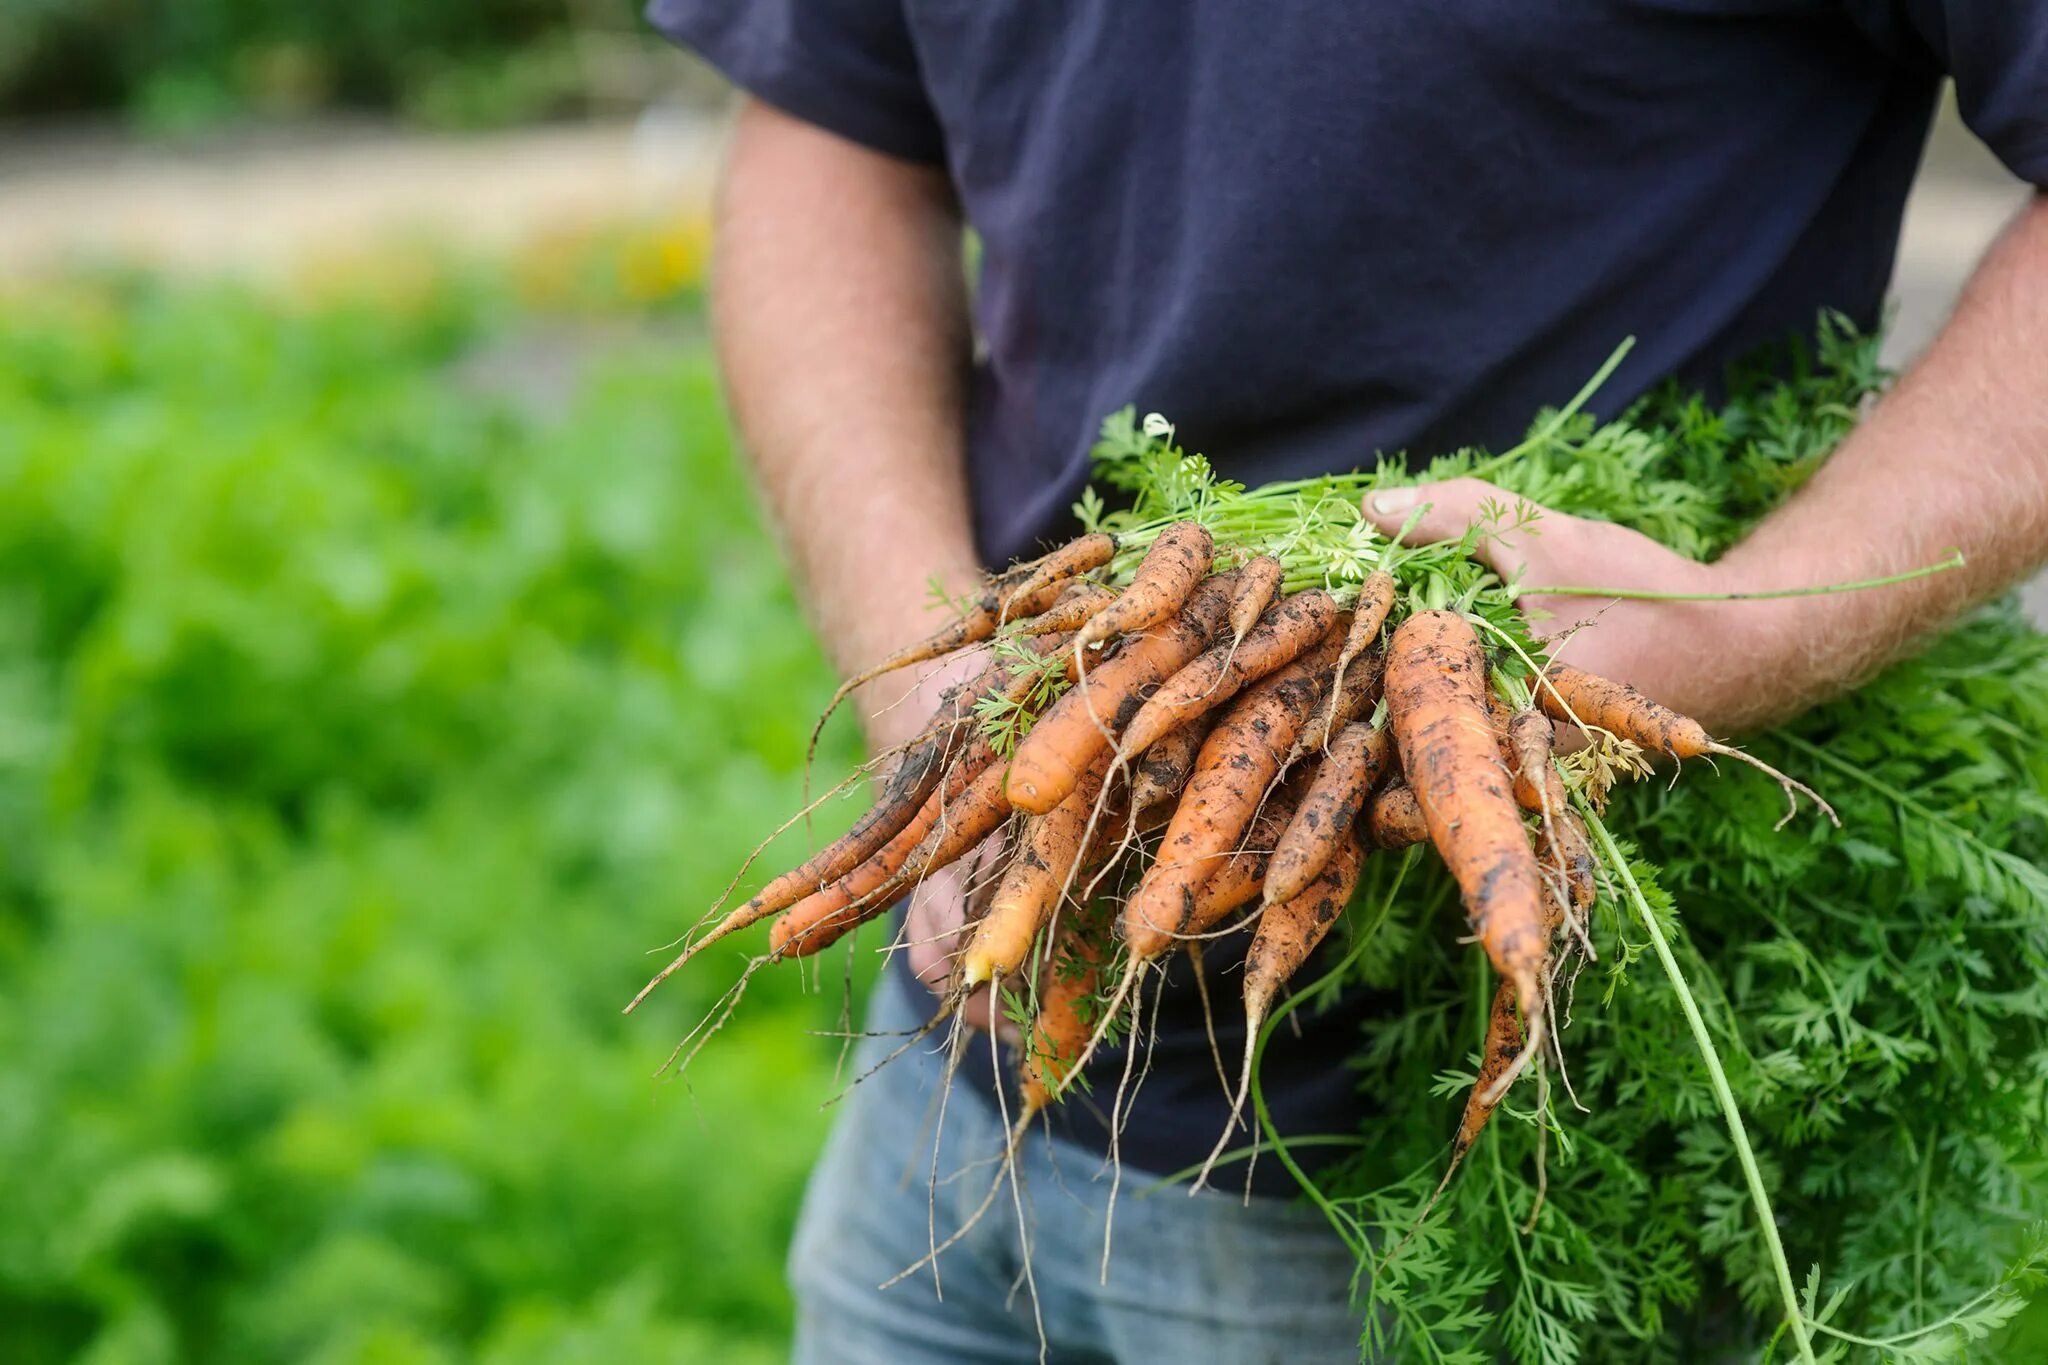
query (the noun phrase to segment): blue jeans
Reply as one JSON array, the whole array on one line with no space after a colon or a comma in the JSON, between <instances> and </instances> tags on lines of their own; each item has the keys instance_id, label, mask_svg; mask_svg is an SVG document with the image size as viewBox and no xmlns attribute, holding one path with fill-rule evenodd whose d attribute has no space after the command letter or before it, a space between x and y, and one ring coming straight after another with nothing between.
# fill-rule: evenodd
<instances>
[{"instance_id":1,"label":"blue jeans","mask_svg":"<svg viewBox=\"0 0 2048 1365\"><path fill-rule=\"evenodd\" d=\"M1354 1258L1313 1207L1210 1190L1191 1198L1183 1184L1137 1195L1154 1177L1127 1168L1117 1202L1107 1283L1098 1277L1110 1176L1100 1155L1035 1131L1020 1147L1018 1174L1050 1361L1061 1365L1315 1363L1356 1362L1363 1313L1349 1301ZM789 1263L799 1308L795 1365L976 1365L1041 1359L1029 1294L1020 1284L1022 1248L1013 1193L1006 1184L978 1224L938 1260L939 1295L929 1266L885 1291L877 1286L920 1258L963 1223L988 1191L1005 1138L1000 1117L981 1096L957 1092L946 1106L934 1205L932 1114L944 1069L941 1049L929 1040L906 1052L852 1091L808 1189ZM867 1027L877 1034L917 1027L924 1015L896 972L880 981ZM900 1036L864 1038L848 1076L862 1074L902 1041Z\"/></svg>"}]
</instances>

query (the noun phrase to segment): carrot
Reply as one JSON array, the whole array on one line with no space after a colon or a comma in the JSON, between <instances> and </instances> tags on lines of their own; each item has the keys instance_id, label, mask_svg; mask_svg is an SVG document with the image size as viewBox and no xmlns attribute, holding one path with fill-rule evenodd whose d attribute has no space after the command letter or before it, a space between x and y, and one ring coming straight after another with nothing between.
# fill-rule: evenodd
<instances>
[{"instance_id":1,"label":"carrot","mask_svg":"<svg viewBox=\"0 0 2048 1365\"><path fill-rule=\"evenodd\" d=\"M1582 914L1591 908L1597 896L1597 865L1587 829L1576 811L1567 806L1554 812L1547 826L1538 833L1537 852L1539 860L1546 872L1555 871L1561 876L1572 906Z\"/></svg>"},{"instance_id":2,"label":"carrot","mask_svg":"<svg viewBox=\"0 0 2048 1365\"><path fill-rule=\"evenodd\" d=\"M1239 569L1239 586L1231 605L1229 621L1233 641L1242 641L1267 610L1281 590L1284 578L1284 567L1278 559L1269 554L1262 554L1245 562Z\"/></svg>"},{"instance_id":3,"label":"carrot","mask_svg":"<svg viewBox=\"0 0 2048 1365\"><path fill-rule=\"evenodd\" d=\"M1131 782L1130 806L1141 814L1178 794L1187 781L1202 743L1212 727L1206 718L1200 718L1173 729L1148 747L1134 767Z\"/></svg>"},{"instance_id":4,"label":"carrot","mask_svg":"<svg viewBox=\"0 0 2048 1365\"><path fill-rule=\"evenodd\" d=\"M1348 828L1323 868L1292 897L1275 904L1268 895L1269 909L1262 915L1246 959L1244 994L1248 1031L1254 1035L1275 998L1326 935L1348 903L1361 875L1364 851Z\"/></svg>"},{"instance_id":5,"label":"carrot","mask_svg":"<svg viewBox=\"0 0 2048 1365\"><path fill-rule=\"evenodd\" d=\"M1345 725L1368 714L1381 695L1385 655L1375 648L1356 660L1335 708L1327 704L1320 707L1302 729L1288 757L1286 766L1290 769L1305 758L1324 749L1333 731L1341 731Z\"/></svg>"},{"instance_id":6,"label":"carrot","mask_svg":"<svg viewBox=\"0 0 2048 1365\"><path fill-rule=\"evenodd\" d=\"M929 862L941 838L964 827L961 817L971 810L984 811L986 789L1001 777L1002 767L986 741L977 737L970 749L909 822L885 847L841 878L793 906L772 928L770 942L771 956L806 956L822 950L851 929L885 911L904 882L933 869ZM981 800L971 801L978 789L985 794Z\"/></svg>"},{"instance_id":7,"label":"carrot","mask_svg":"<svg viewBox=\"0 0 2048 1365\"><path fill-rule=\"evenodd\" d=\"M1163 950L1191 917L1197 889L1237 847L1299 729L1321 697L1320 677L1334 659L1336 641L1302 656L1248 690L1219 722L1201 748L1194 771L1169 824L1157 858L1123 909L1123 931L1134 961L1144 961Z\"/></svg>"},{"instance_id":8,"label":"carrot","mask_svg":"<svg viewBox=\"0 0 2048 1365\"><path fill-rule=\"evenodd\" d=\"M1132 719L1119 750L1127 757L1142 752L1168 732L1227 702L1248 684L1289 663L1322 639L1336 611L1329 594L1312 589L1289 596L1267 612L1241 641L1219 640L1165 681Z\"/></svg>"},{"instance_id":9,"label":"carrot","mask_svg":"<svg viewBox=\"0 0 2048 1365\"><path fill-rule=\"evenodd\" d=\"M1389 765L1393 747L1386 731L1355 721L1345 728L1316 772L1294 816L1281 835L1268 866L1262 897L1266 907L1291 902L1301 895L1348 840L1363 805Z\"/></svg>"},{"instance_id":10,"label":"carrot","mask_svg":"<svg viewBox=\"0 0 2048 1365\"><path fill-rule=\"evenodd\" d=\"M1084 1052L1091 1026L1082 1004L1094 996L1100 984L1101 952L1096 940L1077 923L1064 930L1038 991L1038 1007L1021 1062L1021 1111L1017 1129L1045 1108L1064 1083Z\"/></svg>"},{"instance_id":11,"label":"carrot","mask_svg":"<svg viewBox=\"0 0 2048 1365\"><path fill-rule=\"evenodd\" d=\"M1533 1043L1540 1039L1544 1008L1542 980L1547 948L1541 878L1486 709L1486 664L1471 625L1455 612L1437 610L1414 613L1396 629L1389 650L1385 685L1391 723L1405 774L1417 797L1432 841L1460 887L1468 920L1498 972L1514 984Z\"/></svg>"},{"instance_id":12,"label":"carrot","mask_svg":"<svg viewBox=\"0 0 2048 1365\"><path fill-rule=\"evenodd\" d=\"M961 984L971 988L997 975L1012 976L1026 960L1035 939L1052 914L1055 904L1082 854L1081 841L1110 765L1110 754L1105 752L1054 811L1026 820L1018 845L985 914L976 928L963 957Z\"/></svg>"},{"instance_id":13,"label":"carrot","mask_svg":"<svg viewBox=\"0 0 2048 1365\"><path fill-rule=\"evenodd\" d=\"M1008 798L1019 810L1043 815L1058 805L1143 704L1143 693L1191 659L1223 625L1234 580L1220 574L1195 589L1174 619L1142 636L1128 639L1112 657L1089 675L1085 686L1071 689L1040 716L1018 746L1009 768ZM1076 636L1077 649L1086 629Z\"/></svg>"},{"instance_id":14,"label":"carrot","mask_svg":"<svg viewBox=\"0 0 2048 1365\"><path fill-rule=\"evenodd\" d=\"M1372 799L1367 818L1367 826L1374 845L1383 849L1400 849L1424 842L1430 836L1416 793L1404 782L1397 782L1385 788Z\"/></svg>"},{"instance_id":15,"label":"carrot","mask_svg":"<svg viewBox=\"0 0 2048 1365\"><path fill-rule=\"evenodd\" d=\"M1116 591L1100 585L1083 581L1068 585L1058 600L1038 614L1015 621L1012 627L1018 634L1032 636L1055 632L1070 632L1078 629L1117 598Z\"/></svg>"},{"instance_id":16,"label":"carrot","mask_svg":"<svg viewBox=\"0 0 2048 1365\"><path fill-rule=\"evenodd\" d=\"M1377 640L1395 599L1397 584L1393 576L1383 568L1369 573L1361 584L1345 639L1337 660L1329 710L1334 716L1343 704L1347 688L1346 681L1351 664ZM1324 730L1334 729L1339 722L1333 722ZM1313 747L1322 747L1320 741Z\"/></svg>"},{"instance_id":17,"label":"carrot","mask_svg":"<svg viewBox=\"0 0 2048 1365\"><path fill-rule=\"evenodd\" d=\"M1160 533L1133 574L1133 580L1116 601L1082 627L1078 647L1083 649L1116 636L1144 631L1170 620L1209 571L1213 560L1213 541L1208 531L1197 523L1185 521L1172 524Z\"/></svg>"},{"instance_id":18,"label":"carrot","mask_svg":"<svg viewBox=\"0 0 2048 1365\"><path fill-rule=\"evenodd\" d=\"M1352 898L1362 870L1363 850L1347 825L1324 867L1292 897L1275 905L1269 897L1246 957L1243 993L1246 1032L1242 1069L1228 1121L1193 1186L1200 1189L1238 1124L1250 1084L1259 1032L1278 994L1327 935Z\"/></svg>"},{"instance_id":19,"label":"carrot","mask_svg":"<svg viewBox=\"0 0 2048 1365\"><path fill-rule=\"evenodd\" d=\"M1697 722L1653 700L1627 684L1589 673L1558 661L1545 668L1546 685L1536 688L1537 703L1546 714L1565 723L1596 726L1643 748L1660 751L1679 759L1705 756L1713 751L1713 739Z\"/></svg>"},{"instance_id":20,"label":"carrot","mask_svg":"<svg viewBox=\"0 0 2048 1365\"><path fill-rule=\"evenodd\" d=\"M1554 738L1551 720L1540 711L1528 710L1512 715L1505 728L1514 771L1514 790L1517 802L1524 809L1542 813L1547 820L1568 808L1568 800L1562 780L1553 762Z\"/></svg>"},{"instance_id":21,"label":"carrot","mask_svg":"<svg viewBox=\"0 0 2048 1365\"><path fill-rule=\"evenodd\" d=\"M1286 782L1272 794L1239 849L1195 891L1193 908L1181 930L1184 935L1205 933L1233 912L1260 896L1273 848L1296 810L1296 784Z\"/></svg>"},{"instance_id":22,"label":"carrot","mask_svg":"<svg viewBox=\"0 0 2048 1365\"><path fill-rule=\"evenodd\" d=\"M1096 532L1081 536L1059 547L1037 560L1018 566L998 577L998 582L1014 577L1016 581L1006 585L1007 600L1028 601L1049 585L1060 584L1112 562L1118 548L1116 537L1107 533Z\"/></svg>"},{"instance_id":23,"label":"carrot","mask_svg":"<svg viewBox=\"0 0 2048 1365\"><path fill-rule=\"evenodd\" d=\"M1791 805L1780 827L1797 811L1797 793L1811 798L1836 827L1841 822L1831 806L1809 787L1741 749L1716 741L1700 723L1658 702L1625 683L1591 674L1560 661L1546 666L1543 683L1536 690L1538 704L1550 717L1575 725L1599 728L1635 745L1682 760L1720 754L1754 766L1777 781Z\"/></svg>"}]
</instances>

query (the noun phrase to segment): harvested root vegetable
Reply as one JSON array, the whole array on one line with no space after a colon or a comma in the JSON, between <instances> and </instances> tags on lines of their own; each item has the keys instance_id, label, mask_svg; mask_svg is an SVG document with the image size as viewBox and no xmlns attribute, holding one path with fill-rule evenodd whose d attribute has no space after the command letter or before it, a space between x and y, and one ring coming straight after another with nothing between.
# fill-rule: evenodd
<instances>
[{"instance_id":1,"label":"harvested root vegetable","mask_svg":"<svg viewBox=\"0 0 2048 1365\"><path fill-rule=\"evenodd\" d=\"M1000 976L1013 976L1026 960L1042 928L1048 922L1081 857L1083 839L1110 764L1111 755L1105 752L1063 801L1049 813L1027 819L1008 866L986 912L977 925L962 959L961 985L972 987Z\"/></svg>"},{"instance_id":2,"label":"harvested root vegetable","mask_svg":"<svg viewBox=\"0 0 2048 1365\"><path fill-rule=\"evenodd\" d=\"M1185 521L1170 526L1158 536L1139 565L1130 584L1115 602L1082 627L1078 647L1084 649L1120 635L1142 632L1168 621L1209 573L1213 560L1213 542L1209 531L1197 523Z\"/></svg>"},{"instance_id":3,"label":"harvested root vegetable","mask_svg":"<svg viewBox=\"0 0 2048 1365\"><path fill-rule=\"evenodd\" d=\"M814 955L883 911L919 880L959 859L1002 823L1010 811L1002 796L1002 767L989 752L986 763L939 807L928 799L927 806L887 847L836 883L795 906L772 926L770 941L771 955L778 958ZM906 846L906 835L920 836ZM944 788L933 797L947 795Z\"/></svg>"},{"instance_id":4,"label":"harvested root vegetable","mask_svg":"<svg viewBox=\"0 0 2048 1365\"><path fill-rule=\"evenodd\" d=\"M1345 728L1317 770L1294 815L1281 836L1268 865L1262 897L1267 907L1294 900L1316 879L1349 838L1364 804L1392 761L1392 742L1387 732L1356 721Z\"/></svg>"},{"instance_id":5,"label":"harvested root vegetable","mask_svg":"<svg viewBox=\"0 0 2048 1365\"><path fill-rule=\"evenodd\" d=\"M1237 592L1232 601L1229 619L1232 642L1242 641L1281 592L1285 571L1281 561L1269 554L1254 557L1240 566Z\"/></svg>"},{"instance_id":6,"label":"harvested root vegetable","mask_svg":"<svg viewBox=\"0 0 2048 1365\"><path fill-rule=\"evenodd\" d=\"M1213 726L1206 717L1174 729L1147 748L1132 769L1130 807L1142 814L1177 796L1184 787L1192 771L1202 743Z\"/></svg>"},{"instance_id":7,"label":"harvested root vegetable","mask_svg":"<svg viewBox=\"0 0 2048 1365\"><path fill-rule=\"evenodd\" d=\"M1383 789L1372 799L1367 819L1368 831L1374 846L1384 849L1401 849L1425 842L1430 836L1417 796L1406 783L1394 783Z\"/></svg>"},{"instance_id":8,"label":"harvested root vegetable","mask_svg":"<svg viewBox=\"0 0 2048 1365\"><path fill-rule=\"evenodd\" d=\"M1039 984L1038 1005L1021 1064L1022 1111L1015 1125L1020 1129L1057 1094L1080 1059L1090 1036L1092 1021L1084 1009L1100 989L1102 957L1097 937L1084 932L1077 925L1062 934Z\"/></svg>"},{"instance_id":9,"label":"harvested root vegetable","mask_svg":"<svg viewBox=\"0 0 2048 1365\"><path fill-rule=\"evenodd\" d=\"M1243 639L1220 639L1163 682L1156 693L1137 711L1122 739L1121 750L1127 756L1139 754L1173 730L1225 705L1250 683L1281 668L1321 641L1337 611L1329 594L1313 589L1292 595L1270 609Z\"/></svg>"},{"instance_id":10,"label":"harvested root vegetable","mask_svg":"<svg viewBox=\"0 0 2048 1365\"><path fill-rule=\"evenodd\" d=\"M1320 872L1293 897L1279 904L1267 903L1246 957L1243 996L1246 1034L1240 1079L1224 1129L1193 1187L1199 1190L1238 1125L1251 1082L1258 1034L1280 993L1334 926L1355 891L1362 871L1364 852L1348 825L1334 852Z\"/></svg>"},{"instance_id":11,"label":"harvested root vegetable","mask_svg":"<svg viewBox=\"0 0 2048 1365\"><path fill-rule=\"evenodd\" d=\"M1532 1042L1541 1038L1544 1014L1543 971L1547 951L1541 878L1488 713L1486 664L1472 627L1454 611L1426 611L1413 614L1396 629L1389 649L1385 687L1390 720L1405 775L1417 798L1432 841L1459 886L1469 922L1498 972L1514 984Z\"/></svg>"},{"instance_id":12,"label":"harvested root vegetable","mask_svg":"<svg viewBox=\"0 0 2048 1365\"><path fill-rule=\"evenodd\" d=\"M1128 639L1116 653L1052 705L1033 725L1019 746L1008 768L1008 798L1018 809L1040 815L1058 806L1143 705L1145 692L1194 658L1224 625L1233 581L1217 575L1191 594L1172 620L1142 636Z\"/></svg>"},{"instance_id":13,"label":"harvested root vegetable","mask_svg":"<svg viewBox=\"0 0 2048 1365\"><path fill-rule=\"evenodd\" d=\"M1193 913L1195 891L1237 848L1299 730L1321 696L1321 675L1334 659L1335 643L1315 649L1249 689L1220 721L1204 743L1153 864L1125 906L1122 922L1125 940L1133 958L1142 961L1163 952Z\"/></svg>"}]
</instances>

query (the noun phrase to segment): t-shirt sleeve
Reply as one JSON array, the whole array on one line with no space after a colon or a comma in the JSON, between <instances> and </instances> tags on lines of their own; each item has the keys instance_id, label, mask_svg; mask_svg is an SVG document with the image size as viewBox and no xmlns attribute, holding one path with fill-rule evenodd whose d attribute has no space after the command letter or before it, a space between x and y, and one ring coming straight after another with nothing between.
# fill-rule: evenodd
<instances>
[{"instance_id":1,"label":"t-shirt sleeve","mask_svg":"<svg viewBox=\"0 0 2048 1365\"><path fill-rule=\"evenodd\" d=\"M2038 187L2048 188L2048 0L1855 0L1852 6L1866 30L1894 53L1931 63L1954 80L1959 112L1967 126L2017 175Z\"/></svg>"},{"instance_id":2,"label":"t-shirt sleeve","mask_svg":"<svg viewBox=\"0 0 2048 1365\"><path fill-rule=\"evenodd\" d=\"M665 37L698 53L741 88L784 111L884 154L915 162L936 163L944 159L943 135L927 95L901 0L649 0L647 21Z\"/></svg>"}]
</instances>

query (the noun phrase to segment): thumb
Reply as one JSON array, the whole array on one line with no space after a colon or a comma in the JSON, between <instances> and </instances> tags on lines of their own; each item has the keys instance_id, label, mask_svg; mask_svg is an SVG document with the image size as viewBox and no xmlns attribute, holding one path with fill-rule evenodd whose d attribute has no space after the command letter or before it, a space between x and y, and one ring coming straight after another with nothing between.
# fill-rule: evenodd
<instances>
[{"instance_id":1,"label":"thumb","mask_svg":"<svg viewBox=\"0 0 2048 1365\"><path fill-rule=\"evenodd\" d=\"M1380 490L1366 496L1362 505L1362 514L1389 538L1409 527L1402 543L1413 545L1428 544L1461 536L1489 502L1504 502L1510 497L1496 485L1474 478L1459 478L1441 482Z\"/></svg>"}]
</instances>

